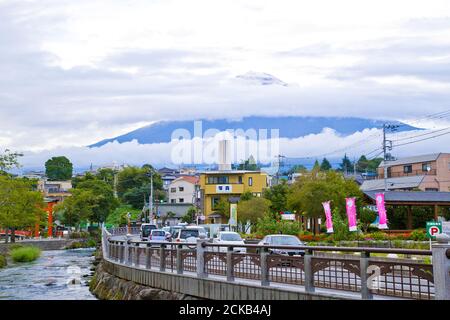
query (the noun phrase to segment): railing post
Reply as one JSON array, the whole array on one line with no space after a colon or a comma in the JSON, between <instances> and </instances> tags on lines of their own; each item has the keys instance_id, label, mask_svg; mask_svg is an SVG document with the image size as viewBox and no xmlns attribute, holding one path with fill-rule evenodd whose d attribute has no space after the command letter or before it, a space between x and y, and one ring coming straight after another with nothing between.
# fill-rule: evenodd
<instances>
[{"instance_id":1,"label":"railing post","mask_svg":"<svg viewBox=\"0 0 450 320\"><path fill-rule=\"evenodd\" d=\"M146 251L146 269L151 269L151 258L152 254L151 249L151 245L149 244L147 244Z\"/></svg>"},{"instance_id":2,"label":"railing post","mask_svg":"<svg viewBox=\"0 0 450 320\"><path fill-rule=\"evenodd\" d=\"M261 275L261 286L268 286L270 285L269 276L268 263L268 259L267 259L269 254L268 249L264 247L261 251L260 254Z\"/></svg>"},{"instance_id":3,"label":"railing post","mask_svg":"<svg viewBox=\"0 0 450 320\"><path fill-rule=\"evenodd\" d=\"M139 251L140 244L138 243L136 243L135 251L135 255L136 259L135 260L135 266L137 267L139 266L140 258L140 249Z\"/></svg>"},{"instance_id":4,"label":"railing post","mask_svg":"<svg viewBox=\"0 0 450 320\"><path fill-rule=\"evenodd\" d=\"M182 252L182 245L177 245L176 248L176 266L177 274L183 274L183 269Z\"/></svg>"},{"instance_id":5,"label":"railing post","mask_svg":"<svg viewBox=\"0 0 450 320\"><path fill-rule=\"evenodd\" d=\"M163 244L161 244L160 249L160 270L161 272L165 272L166 268L166 260L165 249L165 245Z\"/></svg>"},{"instance_id":6,"label":"railing post","mask_svg":"<svg viewBox=\"0 0 450 320\"><path fill-rule=\"evenodd\" d=\"M363 251L362 253L361 251L360 262L360 270L361 292L361 298L364 300L369 300L373 299L373 296L368 284L368 272L370 257L370 252Z\"/></svg>"},{"instance_id":7,"label":"railing post","mask_svg":"<svg viewBox=\"0 0 450 320\"><path fill-rule=\"evenodd\" d=\"M311 293L315 292L314 279L314 275L312 265L312 257L313 257L311 249L307 249L305 252L304 259L304 263L305 283L305 291L309 293Z\"/></svg>"},{"instance_id":8,"label":"railing post","mask_svg":"<svg viewBox=\"0 0 450 320\"><path fill-rule=\"evenodd\" d=\"M445 233L436 237L438 244L432 244L432 260L435 291L435 300L450 300L450 245L449 238Z\"/></svg>"},{"instance_id":9,"label":"railing post","mask_svg":"<svg viewBox=\"0 0 450 320\"><path fill-rule=\"evenodd\" d=\"M204 257L205 249L203 246L204 240L198 239L197 242L197 274L198 278L203 278L207 277L207 274L205 272L205 262Z\"/></svg>"},{"instance_id":10,"label":"railing post","mask_svg":"<svg viewBox=\"0 0 450 320\"><path fill-rule=\"evenodd\" d=\"M226 260L227 270L226 268L227 280L228 282L232 282L235 280L234 277L234 272L233 253L233 247L229 246L228 248L227 246Z\"/></svg>"},{"instance_id":11,"label":"railing post","mask_svg":"<svg viewBox=\"0 0 450 320\"><path fill-rule=\"evenodd\" d=\"M126 246L125 242L121 243L119 241L120 251L120 261L121 263L125 263L126 261Z\"/></svg>"},{"instance_id":12,"label":"railing post","mask_svg":"<svg viewBox=\"0 0 450 320\"><path fill-rule=\"evenodd\" d=\"M124 245L125 256L124 259L125 264L129 265L130 263L130 255L128 239L126 239L124 243L125 247Z\"/></svg>"}]
</instances>

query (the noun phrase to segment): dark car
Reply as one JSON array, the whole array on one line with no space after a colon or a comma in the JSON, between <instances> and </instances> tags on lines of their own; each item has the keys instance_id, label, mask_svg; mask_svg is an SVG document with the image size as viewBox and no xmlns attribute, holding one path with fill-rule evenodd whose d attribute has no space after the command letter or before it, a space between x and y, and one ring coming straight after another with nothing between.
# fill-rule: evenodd
<instances>
[{"instance_id":1,"label":"dark car","mask_svg":"<svg viewBox=\"0 0 450 320\"><path fill-rule=\"evenodd\" d=\"M259 242L259 245L284 246L305 246L297 237L289 235L277 235L268 235ZM284 248L286 249L269 248L269 252L272 254L277 254L287 256L304 256L305 252L306 251L298 249L294 249Z\"/></svg>"}]
</instances>

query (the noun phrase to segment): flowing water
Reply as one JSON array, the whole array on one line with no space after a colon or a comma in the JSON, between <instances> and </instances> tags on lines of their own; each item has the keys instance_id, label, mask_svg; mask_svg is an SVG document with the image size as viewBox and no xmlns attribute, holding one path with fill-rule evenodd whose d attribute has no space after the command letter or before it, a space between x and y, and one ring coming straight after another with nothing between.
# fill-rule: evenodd
<instances>
[{"instance_id":1,"label":"flowing water","mask_svg":"<svg viewBox=\"0 0 450 320\"><path fill-rule=\"evenodd\" d=\"M6 268L0 270L0 300L92 300L96 299L89 291L88 283L91 278L92 273L91 269L94 258L92 255L95 249L79 249L71 250L43 251L41 257L35 261L30 263L16 263L10 262Z\"/></svg>"}]
</instances>

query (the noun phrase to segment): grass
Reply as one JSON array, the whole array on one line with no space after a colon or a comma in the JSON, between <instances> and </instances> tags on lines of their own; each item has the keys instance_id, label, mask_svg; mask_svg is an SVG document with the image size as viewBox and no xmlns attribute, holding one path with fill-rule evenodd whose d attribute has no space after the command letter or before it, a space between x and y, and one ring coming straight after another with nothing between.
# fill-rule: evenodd
<instances>
[{"instance_id":1,"label":"grass","mask_svg":"<svg viewBox=\"0 0 450 320\"><path fill-rule=\"evenodd\" d=\"M10 251L10 255L14 262L30 262L36 260L41 255L41 251L39 248L31 246L24 246L26 247L22 247L14 249Z\"/></svg>"},{"instance_id":2,"label":"grass","mask_svg":"<svg viewBox=\"0 0 450 320\"><path fill-rule=\"evenodd\" d=\"M6 266L7 265L7 261L5 256L0 254L0 269Z\"/></svg>"}]
</instances>

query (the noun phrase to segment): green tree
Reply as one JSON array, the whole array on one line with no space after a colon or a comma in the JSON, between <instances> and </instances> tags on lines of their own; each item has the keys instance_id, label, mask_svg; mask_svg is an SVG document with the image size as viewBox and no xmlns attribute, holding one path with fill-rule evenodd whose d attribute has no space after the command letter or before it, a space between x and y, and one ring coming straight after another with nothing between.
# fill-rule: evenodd
<instances>
[{"instance_id":1,"label":"green tree","mask_svg":"<svg viewBox=\"0 0 450 320\"><path fill-rule=\"evenodd\" d=\"M260 168L256 163L253 156L250 156L249 159L246 160L241 162L236 168L238 170L248 170L255 171L260 169Z\"/></svg>"},{"instance_id":2,"label":"green tree","mask_svg":"<svg viewBox=\"0 0 450 320\"><path fill-rule=\"evenodd\" d=\"M362 209L358 210L358 219L360 223L362 231L364 232L368 232L367 231L370 226L375 220L377 216L376 212L373 211L367 208L360 208Z\"/></svg>"},{"instance_id":3,"label":"green tree","mask_svg":"<svg viewBox=\"0 0 450 320\"><path fill-rule=\"evenodd\" d=\"M219 202L215 205L214 210L216 212L220 214L225 218L229 218L230 214L230 204L227 198L220 198Z\"/></svg>"},{"instance_id":4,"label":"green tree","mask_svg":"<svg viewBox=\"0 0 450 320\"><path fill-rule=\"evenodd\" d=\"M181 222L185 223L189 223L189 224L194 222L195 218L196 210L196 208L192 206L186 212L181 218Z\"/></svg>"},{"instance_id":5,"label":"green tree","mask_svg":"<svg viewBox=\"0 0 450 320\"><path fill-rule=\"evenodd\" d=\"M275 185L270 188L266 189L263 193L264 198L270 200L270 207L271 211L276 213L287 210L287 199L290 192L289 185L285 182L287 181L283 181L279 184Z\"/></svg>"},{"instance_id":6,"label":"green tree","mask_svg":"<svg viewBox=\"0 0 450 320\"><path fill-rule=\"evenodd\" d=\"M327 171L332 169L332 167L329 161L325 158L322 161L322 162L320 166L320 170L323 171Z\"/></svg>"},{"instance_id":7,"label":"green tree","mask_svg":"<svg viewBox=\"0 0 450 320\"><path fill-rule=\"evenodd\" d=\"M298 173L307 172L307 168L303 165L294 165L288 170L283 172L283 175L290 175L296 173Z\"/></svg>"},{"instance_id":8,"label":"green tree","mask_svg":"<svg viewBox=\"0 0 450 320\"><path fill-rule=\"evenodd\" d=\"M333 171L315 173L304 175L299 178L292 188L292 192L288 197L288 207L295 211L304 213L309 217L314 219L315 233L319 231L317 221L318 217L324 219L324 212L322 202L331 201L333 206L341 212L345 212L345 197L356 197L358 206L362 204L363 195L359 187L354 181L344 179L343 175Z\"/></svg>"},{"instance_id":9,"label":"green tree","mask_svg":"<svg viewBox=\"0 0 450 320\"><path fill-rule=\"evenodd\" d=\"M65 199L65 201L59 204L54 208L57 213L60 218L61 216L61 222L66 225L75 227L79 230L80 223L83 222L90 221L94 215L94 213L98 208L99 196L96 196L92 190L80 189L72 189L71 192L72 196Z\"/></svg>"},{"instance_id":10,"label":"green tree","mask_svg":"<svg viewBox=\"0 0 450 320\"><path fill-rule=\"evenodd\" d=\"M365 172L367 169L369 164L369 160L367 159L365 155L362 155L357 162L356 167L358 172Z\"/></svg>"},{"instance_id":11,"label":"green tree","mask_svg":"<svg viewBox=\"0 0 450 320\"><path fill-rule=\"evenodd\" d=\"M341 165L340 163L339 171L346 173L351 172L353 172L353 164L349 159L347 155L348 154L345 154L343 159L342 160Z\"/></svg>"},{"instance_id":12,"label":"green tree","mask_svg":"<svg viewBox=\"0 0 450 320\"><path fill-rule=\"evenodd\" d=\"M259 197L255 197L251 199L244 201L239 201L237 210L238 214L238 221L243 225L247 225L248 221L250 224L250 226L255 226L259 218L261 218L265 215L269 215L270 211L270 206L271 204L269 200ZM248 232L245 229L244 232Z\"/></svg>"},{"instance_id":13,"label":"green tree","mask_svg":"<svg viewBox=\"0 0 450 320\"><path fill-rule=\"evenodd\" d=\"M11 229L11 239L14 243L15 239L14 235L17 228L26 229L31 227L45 215L43 197L41 193L33 190L33 185L31 181L23 179L16 179L6 176L0 176L0 226L6 229L6 230Z\"/></svg>"},{"instance_id":14,"label":"green tree","mask_svg":"<svg viewBox=\"0 0 450 320\"><path fill-rule=\"evenodd\" d=\"M313 171L315 172L320 171L320 165L318 160L316 160L312 169L312 171Z\"/></svg>"},{"instance_id":15,"label":"green tree","mask_svg":"<svg viewBox=\"0 0 450 320\"><path fill-rule=\"evenodd\" d=\"M77 189L82 190L88 190L92 192L96 197L96 206L92 210L92 215L89 217L91 221L100 223L106 221L107 216L113 212L119 205L119 201L114 197L114 193L111 185L107 182L100 180L87 180L78 184Z\"/></svg>"},{"instance_id":16,"label":"green tree","mask_svg":"<svg viewBox=\"0 0 450 320\"><path fill-rule=\"evenodd\" d=\"M17 152L13 152L8 149L7 149L3 152L5 153L0 153L0 173L6 173L4 172L13 168L17 168L21 166L20 165L18 159L24 155L22 154Z\"/></svg>"},{"instance_id":17,"label":"green tree","mask_svg":"<svg viewBox=\"0 0 450 320\"><path fill-rule=\"evenodd\" d=\"M130 204L136 209L141 208L148 202L150 191L151 175L153 174L154 201L165 200L165 193L163 190L163 184L160 176L151 165L145 165L141 168L135 167L127 167L118 173L117 182L117 190L119 198L125 203Z\"/></svg>"},{"instance_id":18,"label":"green tree","mask_svg":"<svg viewBox=\"0 0 450 320\"><path fill-rule=\"evenodd\" d=\"M48 180L53 181L60 181L69 180L72 178L73 170L73 166L69 159L63 156L58 157L54 157L50 159L45 163L46 173Z\"/></svg>"}]
</instances>

